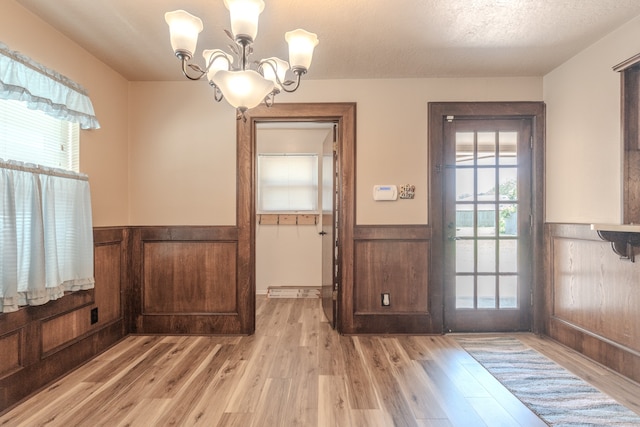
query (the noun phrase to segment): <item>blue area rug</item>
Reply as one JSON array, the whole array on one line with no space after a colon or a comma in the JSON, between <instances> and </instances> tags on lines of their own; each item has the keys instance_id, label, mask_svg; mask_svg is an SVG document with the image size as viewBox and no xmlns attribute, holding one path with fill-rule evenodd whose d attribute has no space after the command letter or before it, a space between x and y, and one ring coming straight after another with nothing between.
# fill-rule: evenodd
<instances>
[{"instance_id":1,"label":"blue area rug","mask_svg":"<svg viewBox=\"0 0 640 427\"><path fill-rule=\"evenodd\" d=\"M465 338L459 337L455 340L475 359L481 364L514 395L550 426L640 426L640 416L618 403L613 399L515 338L505 337L481 337Z\"/></svg>"}]
</instances>

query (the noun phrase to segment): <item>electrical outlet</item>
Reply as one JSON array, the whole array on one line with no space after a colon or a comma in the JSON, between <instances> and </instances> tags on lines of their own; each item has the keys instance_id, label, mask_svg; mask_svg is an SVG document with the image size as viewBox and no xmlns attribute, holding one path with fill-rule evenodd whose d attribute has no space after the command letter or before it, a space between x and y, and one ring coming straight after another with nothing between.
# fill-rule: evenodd
<instances>
[{"instance_id":1,"label":"electrical outlet","mask_svg":"<svg viewBox=\"0 0 640 427\"><path fill-rule=\"evenodd\" d=\"M381 305L384 306L390 306L390 294L388 293L382 293L381 296Z\"/></svg>"},{"instance_id":2,"label":"electrical outlet","mask_svg":"<svg viewBox=\"0 0 640 427\"><path fill-rule=\"evenodd\" d=\"M96 307L91 309L90 314L91 324L94 324L98 322L98 308Z\"/></svg>"}]
</instances>

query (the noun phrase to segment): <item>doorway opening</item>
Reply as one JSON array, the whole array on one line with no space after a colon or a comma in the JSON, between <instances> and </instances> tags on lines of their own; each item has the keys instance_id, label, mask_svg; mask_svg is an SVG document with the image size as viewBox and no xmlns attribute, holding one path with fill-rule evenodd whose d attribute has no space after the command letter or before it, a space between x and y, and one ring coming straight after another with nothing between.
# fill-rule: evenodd
<instances>
[{"instance_id":1,"label":"doorway opening","mask_svg":"<svg viewBox=\"0 0 640 427\"><path fill-rule=\"evenodd\" d=\"M323 212L320 220L323 245L323 253L331 254L330 270L331 280L322 286L322 303L324 311L331 325L340 332L342 323L348 314L342 307L352 299L353 271L342 266L352 265L353 249L353 229L355 221L355 103L322 103L318 104L276 104L271 107L260 106L247 112L246 119L238 121L237 130L238 149L237 162L238 189L237 202L238 260L238 297L239 309L247 332L252 333L255 329L256 267L257 193L257 127L270 123L293 122L336 123L336 144L331 144L334 168L330 174L333 180L330 190L334 202L330 213Z\"/></svg>"},{"instance_id":2,"label":"doorway opening","mask_svg":"<svg viewBox=\"0 0 640 427\"><path fill-rule=\"evenodd\" d=\"M337 124L329 121L313 121L277 122L257 122L256 129L256 187L257 191L256 210L257 218L256 241L256 294L275 298L315 298L319 296L324 275L323 264L329 264L329 274L333 264L330 252L323 251L323 240L329 240L334 234L331 229L323 230L323 223L332 224L335 189L333 176L334 146L336 142ZM329 277L330 284L334 281Z\"/></svg>"}]
</instances>

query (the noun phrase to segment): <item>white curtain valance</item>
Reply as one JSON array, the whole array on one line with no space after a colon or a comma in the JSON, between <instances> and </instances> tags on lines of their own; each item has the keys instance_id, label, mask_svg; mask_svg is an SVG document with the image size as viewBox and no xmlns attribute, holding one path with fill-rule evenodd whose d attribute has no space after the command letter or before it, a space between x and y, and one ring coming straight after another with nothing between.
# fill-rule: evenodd
<instances>
[{"instance_id":1,"label":"white curtain valance","mask_svg":"<svg viewBox=\"0 0 640 427\"><path fill-rule=\"evenodd\" d=\"M53 117L79 124L82 129L98 129L100 126L94 112L92 104L85 89L66 77L46 67L15 51L11 51L6 45L0 42L0 99L8 99L26 101L29 108L36 110L40 110Z\"/></svg>"}]
</instances>

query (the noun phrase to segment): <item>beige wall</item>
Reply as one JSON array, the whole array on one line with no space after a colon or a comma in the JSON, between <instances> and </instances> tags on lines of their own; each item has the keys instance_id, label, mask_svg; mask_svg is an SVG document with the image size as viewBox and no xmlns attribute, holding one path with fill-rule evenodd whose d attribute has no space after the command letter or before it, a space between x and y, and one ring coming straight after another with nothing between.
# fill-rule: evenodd
<instances>
[{"instance_id":1,"label":"beige wall","mask_svg":"<svg viewBox=\"0 0 640 427\"><path fill-rule=\"evenodd\" d=\"M544 77L544 100L547 106L546 183L546 221L553 222L591 223L595 222L618 223L622 217L621 200L621 170L622 148L620 129L620 76L612 70L613 66L640 52L640 17L635 19L586 49Z\"/></svg>"},{"instance_id":2,"label":"beige wall","mask_svg":"<svg viewBox=\"0 0 640 427\"><path fill-rule=\"evenodd\" d=\"M235 225L235 122L232 108L225 104L216 104L206 82L179 82L132 82L130 88L131 149L130 154L130 200L132 224L159 225L195 224L208 225ZM457 79L305 80L297 93L279 95L276 102L357 102L357 140L356 207L358 224L427 224L427 103L431 101L540 101L542 97L542 78L525 78ZM371 191L374 184L416 184L416 199L387 203L377 203L372 200Z\"/></svg>"},{"instance_id":3,"label":"beige wall","mask_svg":"<svg viewBox=\"0 0 640 427\"><path fill-rule=\"evenodd\" d=\"M129 191L131 225L235 225L236 176L235 111L223 104L216 104L207 82L131 82L130 101L130 186Z\"/></svg>"},{"instance_id":4,"label":"beige wall","mask_svg":"<svg viewBox=\"0 0 640 427\"><path fill-rule=\"evenodd\" d=\"M92 195L93 218L95 226L117 225L126 225L128 221L127 188L128 184L127 161L128 157L127 112L128 82L122 77L75 43L12 0L1 0L0 5L0 41L8 45L10 49L18 51L30 57L34 60L66 76L84 86L88 91L101 126L100 130L80 131L81 153L80 163L81 171L89 175Z\"/></svg>"}]
</instances>

